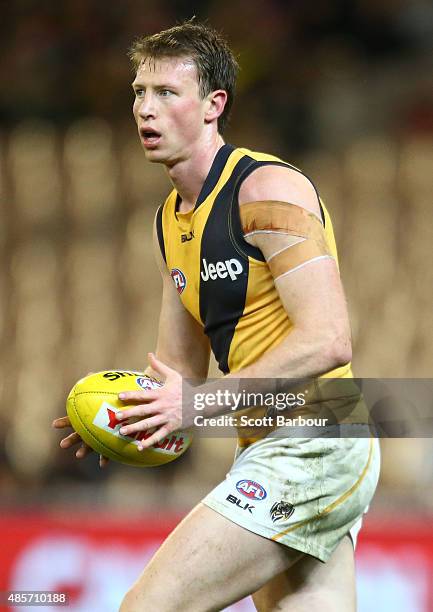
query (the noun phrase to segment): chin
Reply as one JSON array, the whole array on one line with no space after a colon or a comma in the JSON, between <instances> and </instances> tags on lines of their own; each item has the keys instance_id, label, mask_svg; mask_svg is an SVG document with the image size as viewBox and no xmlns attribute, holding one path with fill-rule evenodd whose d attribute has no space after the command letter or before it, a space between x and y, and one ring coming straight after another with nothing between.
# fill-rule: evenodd
<instances>
[{"instance_id":1,"label":"chin","mask_svg":"<svg viewBox=\"0 0 433 612\"><path fill-rule=\"evenodd\" d=\"M150 150L148 149L144 149L146 158L148 162L155 163L163 164L169 167L174 165L183 158L171 152L171 156L167 150L155 149Z\"/></svg>"},{"instance_id":2,"label":"chin","mask_svg":"<svg viewBox=\"0 0 433 612\"><path fill-rule=\"evenodd\" d=\"M148 161L156 163L163 163L166 161L167 157L162 151L155 149L151 150L147 149L144 149L145 156Z\"/></svg>"}]
</instances>

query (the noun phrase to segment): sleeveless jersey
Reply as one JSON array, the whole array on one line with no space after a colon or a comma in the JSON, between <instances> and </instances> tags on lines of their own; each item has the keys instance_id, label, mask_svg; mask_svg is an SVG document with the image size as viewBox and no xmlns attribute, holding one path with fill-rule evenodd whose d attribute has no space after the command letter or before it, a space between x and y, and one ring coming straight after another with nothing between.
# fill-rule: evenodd
<instances>
[{"instance_id":1,"label":"sleeveless jersey","mask_svg":"<svg viewBox=\"0 0 433 612\"><path fill-rule=\"evenodd\" d=\"M160 249L184 306L203 327L222 373L235 372L249 365L278 344L289 334L293 325L281 302L268 266L260 250L248 244L243 237L240 219L238 196L242 181L258 167L271 164L297 169L276 157L225 144L218 152L203 186L194 209L187 213L178 212L179 199L176 189L172 191L163 206L158 209L156 221ZM325 206L320 202L327 243L333 256L337 260L337 253L331 220ZM350 364L325 374L330 377L351 377Z\"/></svg>"}]
</instances>

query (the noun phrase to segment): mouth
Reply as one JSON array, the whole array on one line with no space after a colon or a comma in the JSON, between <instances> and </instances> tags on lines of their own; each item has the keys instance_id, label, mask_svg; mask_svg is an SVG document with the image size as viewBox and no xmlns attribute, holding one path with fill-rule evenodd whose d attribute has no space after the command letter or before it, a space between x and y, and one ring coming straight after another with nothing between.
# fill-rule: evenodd
<instances>
[{"instance_id":1,"label":"mouth","mask_svg":"<svg viewBox=\"0 0 433 612\"><path fill-rule=\"evenodd\" d=\"M147 127L143 127L139 129L139 131L141 140L143 144L146 148L152 148L156 146L159 142L161 138L161 134L152 128Z\"/></svg>"}]
</instances>

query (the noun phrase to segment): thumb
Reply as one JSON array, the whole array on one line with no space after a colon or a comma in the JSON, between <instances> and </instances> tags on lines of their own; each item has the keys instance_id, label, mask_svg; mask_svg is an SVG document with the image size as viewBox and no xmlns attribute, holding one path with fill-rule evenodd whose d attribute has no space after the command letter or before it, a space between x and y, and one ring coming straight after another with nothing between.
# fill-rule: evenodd
<instances>
[{"instance_id":1,"label":"thumb","mask_svg":"<svg viewBox=\"0 0 433 612\"><path fill-rule=\"evenodd\" d=\"M172 374L176 372L155 357L154 353L148 353L148 357L149 363L153 370L159 374L165 379Z\"/></svg>"}]
</instances>

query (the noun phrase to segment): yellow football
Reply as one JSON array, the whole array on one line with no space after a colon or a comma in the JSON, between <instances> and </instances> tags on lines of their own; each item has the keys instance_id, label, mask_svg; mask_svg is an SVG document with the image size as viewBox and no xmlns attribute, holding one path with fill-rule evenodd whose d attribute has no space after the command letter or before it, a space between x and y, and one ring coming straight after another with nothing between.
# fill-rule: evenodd
<instances>
[{"instance_id":1,"label":"yellow football","mask_svg":"<svg viewBox=\"0 0 433 612\"><path fill-rule=\"evenodd\" d=\"M66 409L73 428L80 436L85 443L98 453L113 460L134 466L151 467L167 463L174 460L185 452L192 442L192 433L180 431L174 432L152 447L138 451L138 441L147 438L153 433L154 429L123 436L118 430L127 422L117 422L116 414L131 407L118 399L118 394L122 391L150 390L162 386L161 381L139 372L115 370L93 373L79 380L74 386L68 396ZM141 419L137 418L128 421L129 423Z\"/></svg>"}]
</instances>

